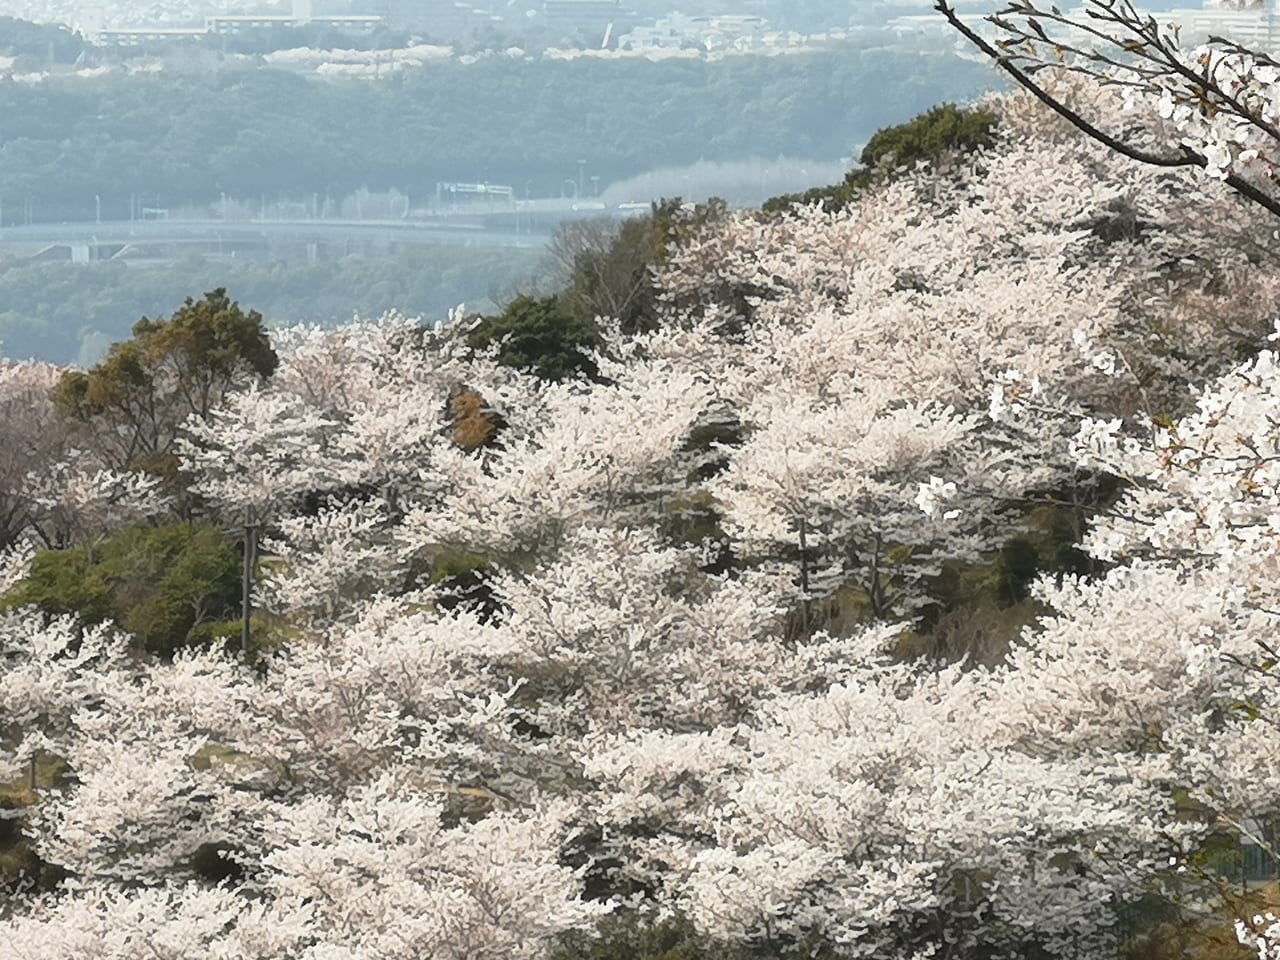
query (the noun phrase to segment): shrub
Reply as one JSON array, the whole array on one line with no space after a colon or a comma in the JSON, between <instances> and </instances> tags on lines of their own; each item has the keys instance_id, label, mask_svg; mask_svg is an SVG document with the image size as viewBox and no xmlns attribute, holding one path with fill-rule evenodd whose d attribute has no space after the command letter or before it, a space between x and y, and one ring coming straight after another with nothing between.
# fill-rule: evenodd
<instances>
[{"instance_id":1,"label":"shrub","mask_svg":"<svg viewBox=\"0 0 1280 960\"><path fill-rule=\"evenodd\" d=\"M826 210L842 210L853 202L862 191L875 182L892 176L896 170L913 168L917 162L937 163L954 154L967 154L991 144L991 133L997 122L996 114L983 107L961 108L949 102L934 107L904 123L881 129L874 134L861 152L858 168L849 171L840 184L814 188L802 193L770 198L762 207L767 212L778 212L798 203L807 205L818 203Z\"/></svg>"},{"instance_id":2,"label":"shrub","mask_svg":"<svg viewBox=\"0 0 1280 960\"><path fill-rule=\"evenodd\" d=\"M468 343L474 349L482 349L498 343L497 357L500 363L529 372L543 380L560 381L579 376L595 377L599 372L588 353L598 342L598 333L594 323L575 317L565 309L556 295L538 299L523 295L514 299L499 316L482 318L469 336Z\"/></svg>"},{"instance_id":3,"label":"shrub","mask_svg":"<svg viewBox=\"0 0 1280 960\"><path fill-rule=\"evenodd\" d=\"M176 524L157 528L131 527L97 544L63 551L43 551L33 559L29 576L0 599L0 608L34 606L50 614L74 614L87 624L113 620L135 637L140 650L168 657L183 646L218 641L223 632L209 629L206 625L235 618L240 605L241 558L216 528L206 524Z\"/></svg>"}]
</instances>

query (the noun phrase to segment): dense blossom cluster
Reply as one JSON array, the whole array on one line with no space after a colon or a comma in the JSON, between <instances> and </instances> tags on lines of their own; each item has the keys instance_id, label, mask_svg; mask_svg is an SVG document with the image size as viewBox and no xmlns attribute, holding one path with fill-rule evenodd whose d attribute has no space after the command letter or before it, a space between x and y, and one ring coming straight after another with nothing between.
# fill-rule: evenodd
<instances>
[{"instance_id":1,"label":"dense blossom cluster","mask_svg":"<svg viewBox=\"0 0 1280 960\"><path fill-rule=\"evenodd\" d=\"M251 662L215 649L189 648L164 661L139 657L119 630L22 608L0 614L1 778L20 778L33 759L56 758L66 773L35 791L23 827L40 858L70 873L55 892L21 891L0 927L8 955L23 958L543 958L563 931L587 929L639 890L713 939L782 953L821 946L844 958L900 958L1102 950L1115 939L1116 909L1154 893L1201 902L1217 877L1178 874L1207 840L1280 816L1274 728L1280 693L1264 654L1277 627L1280 364L1268 350L1243 363L1225 357L1274 304L1274 285L1244 269L1261 222L1229 195L1180 171L1143 171L1049 125L1022 94L997 100L1004 130L994 147L949 167L902 172L845 211L736 216L676 248L658 278L663 304L652 333L605 332L597 379L545 384L467 349L454 326L428 331L402 318L277 333L275 373L239 383L211 410L186 422L178 449L184 493L230 525L264 530L260 596L276 647ZM1034 588L1046 614L992 665L903 659L897 645L942 568L982 559L1008 535L1026 503L1073 490L1104 474L1124 483L1120 499L1084 539L1098 575L1043 577ZM0 564L0 591L22 578L42 517L21 492L73 455L33 451L29 475L0 478L0 497L25 509ZM101 483L63 526L69 538L94 535L124 500L142 513L174 487ZM866 616L839 629L807 621L812 602L833 594L862 597ZM26 420L0 420L32 444L48 439L37 389ZM1263 915L1240 931L1273 957L1276 925ZM22 395L32 371L4 368L0 404ZM1168 207L1172 196L1202 204L1200 220ZM460 439L459 409L485 426Z\"/></svg>"},{"instance_id":2,"label":"dense blossom cluster","mask_svg":"<svg viewBox=\"0 0 1280 960\"><path fill-rule=\"evenodd\" d=\"M1262 62L1250 54L1202 46L1188 52L1185 64L1199 74L1230 101L1235 110L1222 110L1210 106L1204 88L1189 87L1184 78L1161 78L1159 82L1159 116L1170 123L1182 142L1202 153L1207 161L1205 173L1222 180L1232 171L1253 171L1268 179L1272 178L1277 157L1275 132L1280 128L1280 110L1274 94L1280 75L1280 69L1270 62Z\"/></svg>"}]
</instances>

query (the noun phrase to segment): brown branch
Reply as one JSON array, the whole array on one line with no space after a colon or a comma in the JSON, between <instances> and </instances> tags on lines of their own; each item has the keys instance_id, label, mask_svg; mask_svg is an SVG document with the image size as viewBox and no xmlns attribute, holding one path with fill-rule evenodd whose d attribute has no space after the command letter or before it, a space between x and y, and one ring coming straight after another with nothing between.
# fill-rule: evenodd
<instances>
[{"instance_id":1,"label":"brown branch","mask_svg":"<svg viewBox=\"0 0 1280 960\"><path fill-rule=\"evenodd\" d=\"M1179 156L1160 155L1143 150L1105 132L1050 94L1025 72L1014 64L1011 57L995 48L961 20L948 0L935 0L935 9L943 15L951 25L1040 101L1087 136L1129 159L1152 166L1171 168L1190 166L1207 167L1207 160L1200 154L1184 145ZM1280 216L1280 201L1268 195L1235 173L1231 173L1223 181L1243 197L1263 207L1276 216Z\"/></svg>"},{"instance_id":2,"label":"brown branch","mask_svg":"<svg viewBox=\"0 0 1280 960\"><path fill-rule=\"evenodd\" d=\"M1108 134L1092 124L1082 116L1052 96L1013 63L1008 55L1000 52L963 22L947 0L936 0L935 7L954 27L1040 101L1091 138L1113 150L1139 162L1161 167L1205 166L1205 160L1186 148L1181 156L1164 156L1143 151Z\"/></svg>"}]
</instances>

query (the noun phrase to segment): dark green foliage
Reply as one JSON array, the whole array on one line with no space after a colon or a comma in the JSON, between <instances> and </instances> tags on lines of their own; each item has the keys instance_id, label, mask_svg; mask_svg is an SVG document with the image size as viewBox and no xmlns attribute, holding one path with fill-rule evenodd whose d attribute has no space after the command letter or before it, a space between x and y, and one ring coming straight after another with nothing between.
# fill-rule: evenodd
<instances>
[{"instance_id":1,"label":"dark green foliage","mask_svg":"<svg viewBox=\"0 0 1280 960\"><path fill-rule=\"evenodd\" d=\"M239 610L241 561L236 551L213 526L176 524L157 528L138 527L125 530L91 547L41 552L33 559L29 576L0 599L0 609L32 605L50 614L74 614L88 624L111 620L133 635L142 650L167 657L184 646L218 639L219 633L210 629L216 622L233 620Z\"/></svg>"},{"instance_id":2,"label":"dark green foliage","mask_svg":"<svg viewBox=\"0 0 1280 960\"><path fill-rule=\"evenodd\" d=\"M265 379L273 373L278 362L265 330L262 315L254 311L245 312L227 296L225 288L217 288L196 301L189 297L168 319L141 318L132 328L133 339L112 345L106 357L87 372L70 372L57 386L56 399L61 413L87 417L128 408L137 402L136 391L154 392L163 373L172 374L187 411L206 415L222 392L245 368Z\"/></svg>"},{"instance_id":3,"label":"dark green foliage","mask_svg":"<svg viewBox=\"0 0 1280 960\"><path fill-rule=\"evenodd\" d=\"M577 932L564 935L559 948L552 955L552 960L750 960L752 954L744 949L714 943L696 932L691 922L682 918L657 921L633 911L626 911L601 922L599 938Z\"/></svg>"},{"instance_id":4,"label":"dark green foliage","mask_svg":"<svg viewBox=\"0 0 1280 960\"><path fill-rule=\"evenodd\" d=\"M11 589L0 602L7 608L34 605L51 614L74 613L87 623L98 623L110 618L112 611L111 588L93 562L87 547L64 551L43 551L32 560L29 577Z\"/></svg>"},{"instance_id":5,"label":"dark green foliage","mask_svg":"<svg viewBox=\"0 0 1280 960\"><path fill-rule=\"evenodd\" d=\"M44 862L26 839L21 839L10 846L0 846L0 899L15 896L20 890L29 895L32 890L40 892L51 892L69 875L65 869L57 865Z\"/></svg>"},{"instance_id":6,"label":"dark green foliage","mask_svg":"<svg viewBox=\"0 0 1280 960\"><path fill-rule=\"evenodd\" d=\"M721 225L729 216L728 204L720 197L712 197L701 203L686 203L679 197L662 199L652 204L650 218L652 224L653 250L652 265L660 265L665 263L670 252L701 232Z\"/></svg>"},{"instance_id":7,"label":"dark green foliage","mask_svg":"<svg viewBox=\"0 0 1280 960\"><path fill-rule=\"evenodd\" d=\"M20 894L27 895L33 892L51 892L69 875L63 867L43 861L30 840L31 831L23 814L37 802L37 793L31 789L26 771L19 780L0 785L0 913L5 909L5 902ZM70 772L66 762L41 752L36 760L35 785L41 791L61 788L68 783Z\"/></svg>"},{"instance_id":8,"label":"dark green foliage","mask_svg":"<svg viewBox=\"0 0 1280 960\"><path fill-rule=\"evenodd\" d=\"M933 107L906 123L880 130L869 140L860 157L860 164L872 169L884 165L912 167L919 161L933 161L950 152L968 153L991 145L991 132L997 123L997 116L985 107L961 108L952 103L944 103Z\"/></svg>"},{"instance_id":9,"label":"dark green foliage","mask_svg":"<svg viewBox=\"0 0 1280 960\"><path fill-rule=\"evenodd\" d=\"M1031 586L1037 578L1097 573L1094 563L1078 546L1089 515L1104 508L1117 494L1114 484L1103 484L1101 489L1077 490L1077 495L1088 494L1074 507L1068 491L1059 491L1059 498L1032 507L1007 523L1020 529L987 558L977 563L947 563L929 585L930 603L923 609L914 634L908 634L899 651L905 656L922 655L948 660L967 657L977 662L999 663L1021 631L1045 612L1045 608L1031 597Z\"/></svg>"},{"instance_id":10,"label":"dark green foliage","mask_svg":"<svg viewBox=\"0 0 1280 960\"><path fill-rule=\"evenodd\" d=\"M961 108L952 103L942 103L906 122L878 130L867 143L859 158L860 167L849 172L840 184L812 189L802 194L787 195L770 199L763 205L766 211L779 211L798 203L809 204L820 203L824 209L836 210L845 208L868 186L900 169L911 169L920 161L936 163L953 154L967 154L990 145L992 132L999 118L983 107Z\"/></svg>"},{"instance_id":11,"label":"dark green foliage","mask_svg":"<svg viewBox=\"0 0 1280 960\"><path fill-rule=\"evenodd\" d=\"M482 349L498 343L498 360L504 364L527 371L544 380L559 381L581 376L594 377L598 375L596 364L587 354L598 342L598 332L592 320L572 315L557 296L538 298L521 295L512 300L499 316L482 318L469 335L468 342L473 349Z\"/></svg>"},{"instance_id":12,"label":"dark green foliage","mask_svg":"<svg viewBox=\"0 0 1280 960\"><path fill-rule=\"evenodd\" d=\"M229 648L238 646L242 632L242 622L240 618L202 622L193 626L187 635L185 645L192 646L216 648ZM262 631L257 628L259 614L256 610L250 621L256 626L252 636L253 645L261 650L263 644L259 642Z\"/></svg>"},{"instance_id":13,"label":"dark green foliage","mask_svg":"<svg viewBox=\"0 0 1280 960\"><path fill-rule=\"evenodd\" d=\"M616 319L624 333L631 334L652 329L656 323L656 296L652 271L665 261L671 249L698 231L724 220L728 207L718 197L697 205L683 203L679 197L653 202L649 214L620 221L595 220L566 223L552 241L552 253L561 263L564 273L564 289L547 297L518 296L496 317L483 317L468 338L471 346L478 350L500 342L499 361L530 372L545 380L559 381L578 376L597 378L599 368L587 354L601 342L596 317Z\"/></svg>"},{"instance_id":14,"label":"dark green foliage","mask_svg":"<svg viewBox=\"0 0 1280 960\"><path fill-rule=\"evenodd\" d=\"M850 205L857 197L873 180L873 176L869 171L859 168L848 172L840 184L812 188L801 193L787 194L767 199L762 206L762 210L767 213L776 213L784 211L797 204L808 206L819 203L824 210L840 210Z\"/></svg>"},{"instance_id":15,"label":"dark green foliage","mask_svg":"<svg viewBox=\"0 0 1280 960\"><path fill-rule=\"evenodd\" d=\"M1003 606L1012 606L1028 598L1030 585L1039 573L1040 556L1035 546L1024 537L1015 537L1001 547L994 564L994 591L998 602Z\"/></svg>"},{"instance_id":16,"label":"dark green foliage","mask_svg":"<svg viewBox=\"0 0 1280 960\"><path fill-rule=\"evenodd\" d=\"M19 818L13 815L13 811L19 809L18 805L11 799L0 795L0 851L8 850L17 844L22 838L21 822Z\"/></svg>"},{"instance_id":17,"label":"dark green foliage","mask_svg":"<svg viewBox=\"0 0 1280 960\"><path fill-rule=\"evenodd\" d=\"M225 842L212 842L203 844L190 857L190 865L193 872L204 881L213 884L226 882L235 883L243 879L244 867L233 857L239 850Z\"/></svg>"},{"instance_id":18,"label":"dark green foliage","mask_svg":"<svg viewBox=\"0 0 1280 960\"><path fill-rule=\"evenodd\" d=\"M715 421L698 424L691 430L681 452L698 456L699 462L688 478L694 482L707 480L723 472L729 466L729 448L740 446L743 442L745 433L742 423L735 422Z\"/></svg>"},{"instance_id":19,"label":"dark green foliage","mask_svg":"<svg viewBox=\"0 0 1280 960\"><path fill-rule=\"evenodd\" d=\"M428 573L429 582L436 588L436 607L443 612L471 613L484 623L494 622L504 614L504 608L500 598L493 590L493 564L482 558L460 553L452 553L435 558Z\"/></svg>"},{"instance_id":20,"label":"dark green foliage","mask_svg":"<svg viewBox=\"0 0 1280 960\"><path fill-rule=\"evenodd\" d=\"M1065 508L1055 510L1043 512L1037 516L1036 563L1040 572L1058 575L1085 575L1096 572L1094 561L1078 546L1083 530L1083 519L1078 522L1073 520L1072 512Z\"/></svg>"},{"instance_id":21,"label":"dark green foliage","mask_svg":"<svg viewBox=\"0 0 1280 960\"><path fill-rule=\"evenodd\" d=\"M264 379L273 373L278 363L259 312L245 312L220 287L196 301L189 297L169 319L141 319L134 325L132 339L112 345L105 358L87 371L68 371L53 391L58 414L79 429L98 454L117 469L136 470L170 478L177 473L177 460L172 449L182 423L190 416L207 417L228 391L255 376Z\"/></svg>"}]
</instances>

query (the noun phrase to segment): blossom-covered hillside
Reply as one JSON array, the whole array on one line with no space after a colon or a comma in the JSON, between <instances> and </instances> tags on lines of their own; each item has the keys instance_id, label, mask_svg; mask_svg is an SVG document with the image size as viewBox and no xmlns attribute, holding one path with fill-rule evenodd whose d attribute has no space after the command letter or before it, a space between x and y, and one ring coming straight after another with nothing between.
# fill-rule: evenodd
<instances>
[{"instance_id":1,"label":"blossom-covered hillside","mask_svg":"<svg viewBox=\"0 0 1280 960\"><path fill-rule=\"evenodd\" d=\"M1174 918L1200 933L1247 905L1218 849L1265 832L1280 814L1274 729L1280 689L1270 671L1276 622L1277 360L1266 344L1278 294L1268 264L1269 213L1189 169L1140 166L1073 132L1024 92L987 102L997 119L991 146L902 170L888 162L846 208L715 216L680 233L655 261L649 311L626 329L602 317L587 372L539 380L494 344L477 350L465 317L437 330L400 317L271 333L219 290L135 331L89 372L10 364L0 372L0 441L26 468L0 470L0 652L8 846L27 873L6 879L0 954L23 958L544 958L582 955L621 924L676 925L702 955L744 957L1107 957ZM968 603L956 590L1007 570L1010 543L1042 541L1046 516L1062 521L1078 563L1035 552L1030 600L977 585ZM921 643L989 604L1029 625L963 649ZM202 530L243 552L243 624L219 591L241 561L192 548ZM1055 89L1129 124L1118 96L1066 78ZM142 532L171 536L163 564Z\"/></svg>"}]
</instances>

